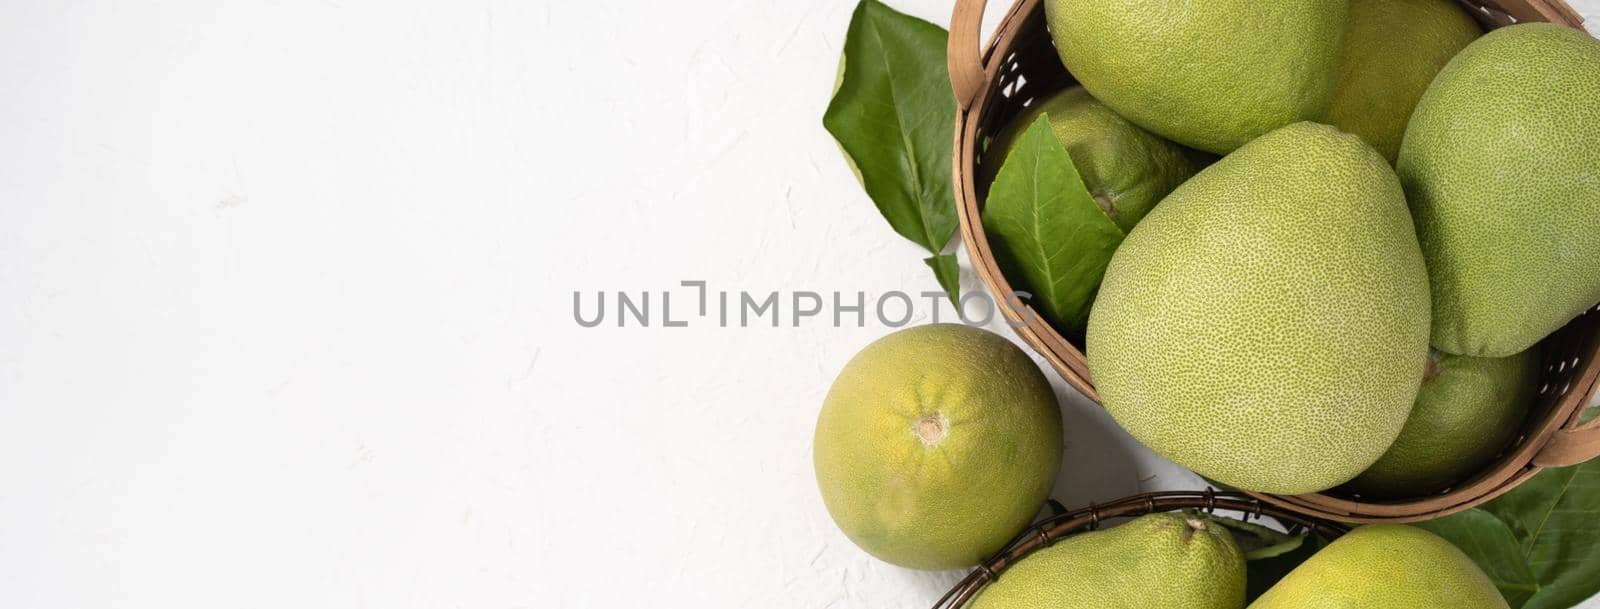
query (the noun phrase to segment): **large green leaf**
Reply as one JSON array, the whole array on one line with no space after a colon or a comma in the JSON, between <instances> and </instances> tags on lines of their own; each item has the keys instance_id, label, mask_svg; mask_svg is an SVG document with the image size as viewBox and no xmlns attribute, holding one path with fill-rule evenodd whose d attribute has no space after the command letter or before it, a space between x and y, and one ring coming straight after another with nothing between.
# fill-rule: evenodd
<instances>
[{"instance_id":1,"label":"large green leaf","mask_svg":"<svg viewBox=\"0 0 1600 609\"><path fill-rule=\"evenodd\" d=\"M1511 606L1520 607L1539 590L1539 584L1528 566L1515 535L1505 523L1487 511L1472 509L1450 517L1417 525L1447 539L1474 559L1495 584Z\"/></svg>"},{"instance_id":2,"label":"large green leaf","mask_svg":"<svg viewBox=\"0 0 1600 609\"><path fill-rule=\"evenodd\" d=\"M1485 509L1506 521L1520 523L1513 529L1527 531L1527 535L1519 538L1531 569L1541 584L1541 589L1524 605L1525 609L1566 609L1600 592L1600 518L1600 463L1592 461L1586 464L1543 472L1513 492L1486 505ZM1525 488L1527 493L1554 498L1547 501L1522 500Z\"/></svg>"},{"instance_id":3,"label":"large green leaf","mask_svg":"<svg viewBox=\"0 0 1600 609\"><path fill-rule=\"evenodd\" d=\"M846 35L842 69L836 92L823 117L824 126L836 139L867 193L895 231L938 256L954 234L956 221L950 171L955 105L947 74L945 55L947 33L938 26L896 11L875 0L862 0L855 10Z\"/></svg>"},{"instance_id":4,"label":"large green leaf","mask_svg":"<svg viewBox=\"0 0 1600 609\"><path fill-rule=\"evenodd\" d=\"M1576 466L1545 470L1512 491L1475 509L1422 525L1451 540L1478 563L1497 582L1511 606L1526 609L1567 609L1600 592L1600 502L1600 460Z\"/></svg>"},{"instance_id":5,"label":"large green leaf","mask_svg":"<svg viewBox=\"0 0 1600 609\"><path fill-rule=\"evenodd\" d=\"M1002 165L985 202L983 223L998 261L1010 277L1033 295L1034 304L1049 321L1070 335L1081 335L1086 325L1088 314L1109 260L1125 234L1093 199L1067 152L1053 132L1047 116L1040 116L1018 139Z\"/></svg>"}]
</instances>

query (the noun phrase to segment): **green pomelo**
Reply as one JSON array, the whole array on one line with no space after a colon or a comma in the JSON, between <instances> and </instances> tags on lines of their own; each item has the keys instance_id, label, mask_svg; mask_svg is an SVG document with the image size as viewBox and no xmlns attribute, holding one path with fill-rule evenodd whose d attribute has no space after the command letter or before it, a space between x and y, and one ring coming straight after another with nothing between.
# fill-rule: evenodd
<instances>
[{"instance_id":1,"label":"green pomelo","mask_svg":"<svg viewBox=\"0 0 1600 609\"><path fill-rule=\"evenodd\" d=\"M1358 528L1334 541L1291 572L1250 605L1249 609L1374 609L1378 608L1507 609L1507 604L1492 582L1468 556L1442 538L1418 528L1401 525L1369 525Z\"/></svg>"},{"instance_id":2,"label":"green pomelo","mask_svg":"<svg viewBox=\"0 0 1600 609\"><path fill-rule=\"evenodd\" d=\"M1357 137L1315 123L1298 123L1267 134L1206 169L1173 192L1136 227L1113 256L1089 320L1086 341L1088 364L1106 409L1130 433L1161 455L1222 483L1251 491L1292 494L1320 491L1346 482L1374 463L1399 434L1418 392L1427 355L1428 309L1426 273L1398 181L1384 159Z\"/></svg>"},{"instance_id":3,"label":"green pomelo","mask_svg":"<svg viewBox=\"0 0 1600 609\"><path fill-rule=\"evenodd\" d=\"M1071 87L1033 105L1009 123L988 147L980 175L983 184L991 183L1023 130L1032 125L1040 115L1047 115L1055 134L1068 153L1085 185L1101 207L1125 231L1130 230L1163 197L1198 171L1208 162L1207 156L1164 139L1128 121L1094 98L1083 87Z\"/></svg>"},{"instance_id":4,"label":"green pomelo","mask_svg":"<svg viewBox=\"0 0 1600 609\"><path fill-rule=\"evenodd\" d=\"M1416 107L1396 165L1411 206L1430 273L1433 301L1433 346L1449 353L1498 358L1524 351L1600 300L1600 102L1600 42L1578 31L1558 25L1531 23L1501 28L1474 41L1442 70Z\"/></svg>"},{"instance_id":5,"label":"green pomelo","mask_svg":"<svg viewBox=\"0 0 1600 609\"><path fill-rule=\"evenodd\" d=\"M1062 452L1061 415L1050 384L1030 358L1010 342L990 332L959 325L937 324L898 331L867 346L843 368L825 399L814 437L814 466L822 496L832 518L854 543L878 558L900 566L925 569L971 567L993 553L1032 520L1046 500L1058 470Z\"/></svg>"},{"instance_id":6,"label":"green pomelo","mask_svg":"<svg viewBox=\"0 0 1600 609\"><path fill-rule=\"evenodd\" d=\"M1416 104L1435 76L1453 56L1482 33L1481 27L1452 0L1350 0L1350 12L1333 100L1324 122L1360 136L1393 163L1397 156L1408 120Z\"/></svg>"},{"instance_id":7,"label":"green pomelo","mask_svg":"<svg viewBox=\"0 0 1600 609\"><path fill-rule=\"evenodd\" d=\"M1070 72L1094 96L1131 121L1178 143L1216 153L1226 153L1263 134L1290 123L1320 118L1328 109L1337 75L1342 36L1347 14L1347 0L1209 0L1205 2L1173 2L1169 0L1044 0L1047 21L1060 58Z\"/></svg>"},{"instance_id":8,"label":"green pomelo","mask_svg":"<svg viewBox=\"0 0 1600 609\"><path fill-rule=\"evenodd\" d=\"M1415 405L1399 437L1374 465L1351 482L1347 488L1367 498L1386 499L1433 494L1479 471L1504 448L1520 429L1535 394L1533 387L1538 375L1538 359L1532 351L1504 358L1481 358L1435 353L1430 356L1430 363Z\"/></svg>"},{"instance_id":9,"label":"green pomelo","mask_svg":"<svg viewBox=\"0 0 1600 609\"><path fill-rule=\"evenodd\" d=\"M1144 516L1108 530L1077 534L1029 555L1006 570L998 580L981 591L972 604L971 609L1099 609L1114 608L1167 609L1239 609L1245 602L1245 562L1239 547L1223 527L1200 516L1177 513L1162 513Z\"/></svg>"}]
</instances>

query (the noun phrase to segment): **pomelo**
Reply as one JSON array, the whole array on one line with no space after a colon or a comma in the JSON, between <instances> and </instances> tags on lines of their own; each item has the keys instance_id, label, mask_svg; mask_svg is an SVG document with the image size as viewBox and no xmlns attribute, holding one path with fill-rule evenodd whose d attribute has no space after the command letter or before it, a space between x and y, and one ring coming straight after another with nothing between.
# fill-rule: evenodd
<instances>
[{"instance_id":1,"label":"pomelo","mask_svg":"<svg viewBox=\"0 0 1600 609\"><path fill-rule=\"evenodd\" d=\"M1248 609L1371 609L1378 608L1507 609L1507 604L1491 580L1468 556L1444 539L1422 529L1403 525L1378 524L1360 527L1334 541L1291 572L1250 605Z\"/></svg>"},{"instance_id":2,"label":"pomelo","mask_svg":"<svg viewBox=\"0 0 1600 609\"><path fill-rule=\"evenodd\" d=\"M1408 120L1417 102L1440 69L1458 52L1482 33L1481 27L1453 0L1350 0L1350 9L1333 101L1323 122L1360 136L1393 163L1396 159Z\"/></svg>"},{"instance_id":3,"label":"pomelo","mask_svg":"<svg viewBox=\"0 0 1600 609\"><path fill-rule=\"evenodd\" d=\"M1600 301L1600 102L1600 41L1565 26L1528 22L1495 30L1470 44L1442 70L1421 99L1408 126L1397 165L1415 220L1432 281L1433 347L1450 353L1497 358L1523 351Z\"/></svg>"},{"instance_id":4,"label":"pomelo","mask_svg":"<svg viewBox=\"0 0 1600 609\"><path fill-rule=\"evenodd\" d=\"M1128 121L1094 98L1084 88L1074 86L1037 102L1012 120L989 146L984 158L980 178L986 184L992 182L1019 135L1042 115L1048 116L1055 134L1065 148L1084 183L1101 207L1125 231L1130 230L1163 197L1202 168L1209 160L1206 155L1168 141Z\"/></svg>"},{"instance_id":5,"label":"pomelo","mask_svg":"<svg viewBox=\"0 0 1600 609\"><path fill-rule=\"evenodd\" d=\"M1058 53L1069 72L1095 97L1131 121L1180 144L1220 154L1228 152L1269 131L1297 121L1318 119L1326 112L1334 89L1348 0L1208 0L1204 2L1174 2L1170 0L1045 0L1046 20Z\"/></svg>"},{"instance_id":6,"label":"pomelo","mask_svg":"<svg viewBox=\"0 0 1600 609\"><path fill-rule=\"evenodd\" d=\"M1261 137L1207 168L1170 194L1130 233L1111 260L1090 317L1086 339L1087 361L1106 410L1129 432L1161 455L1219 482L1251 491L1294 494L1324 490L1350 480L1377 460L1399 434L1419 389L1427 353L1428 299L1425 269L1398 180L1382 157L1356 137L1323 125L1299 122Z\"/></svg>"},{"instance_id":7,"label":"pomelo","mask_svg":"<svg viewBox=\"0 0 1600 609\"><path fill-rule=\"evenodd\" d=\"M1495 457L1520 429L1535 394L1533 385L1537 379L1538 358L1532 350L1504 358L1479 358L1432 352L1416 403L1399 437L1376 463L1346 486L1369 500L1421 496L1434 493L1473 474Z\"/></svg>"},{"instance_id":8,"label":"pomelo","mask_svg":"<svg viewBox=\"0 0 1600 609\"><path fill-rule=\"evenodd\" d=\"M833 520L856 545L884 561L909 568L944 569L973 566L997 550L1030 522L1045 502L1060 465L1062 450L1061 414L1050 384L1032 360L1012 343L992 333L960 325L938 324L897 331L867 346L844 367L826 397L814 436L814 469L824 501Z\"/></svg>"},{"instance_id":9,"label":"pomelo","mask_svg":"<svg viewBox=\"0 0 1600 609\"><path fill-rule=\"evenodd\" d=\"M1242 553L1227 530L1202 516L1179 513L1161 513L1143 516L1108 530L1080 533L1027 556L1006 570L999 580L984 588L973 601L971 609L1092 609L1121 608L1158 609L1239 609L1245 600L1245 563Z\"/></svg>"}]
</instances>

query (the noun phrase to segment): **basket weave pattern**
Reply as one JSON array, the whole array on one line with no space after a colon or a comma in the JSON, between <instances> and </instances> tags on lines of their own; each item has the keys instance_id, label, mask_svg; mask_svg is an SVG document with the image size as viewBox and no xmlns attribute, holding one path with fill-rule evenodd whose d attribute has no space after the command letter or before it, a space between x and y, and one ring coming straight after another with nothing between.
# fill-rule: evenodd
<instances>
[{"instance_id":1,"label":"basket weave pattern","mask_svg":"<svg viewBox=\"0 0 1600 609\"><path fill-rule=\"evenodd\" d=\"M1583 426L1579 418L1600 377L1600 307L1595 307L1540 343L1539 395L1522 432L1489 467L1472 478L1429 497L1387 503L1363 502L1360 497L1325 493L1294 496L1255 495L1265 502L1314 516L1352 522L1407 522L1431 519L1478 505L1510 490L1546 467L1576 464L1600 454L1600 420ZM976 275L998 299L1015 291L1000 271L982 227L980 208L988 185L975 183L985 144L1034 101L1074 84L1057 57L1045 24L1041 0L1016 0L988 46L979 53L979 33L985 0L958 0L951 26L949 64L958 107L953 171L961 233ZM1037 351L1076 389L1099 402L1082 350L1044 322L1036 312L1000 307L1021 339ZM1581 28L1581 17L1560 0L1460 0L1487 29L1524 21L1548 21Z\"/></svg>"}]
</instances>

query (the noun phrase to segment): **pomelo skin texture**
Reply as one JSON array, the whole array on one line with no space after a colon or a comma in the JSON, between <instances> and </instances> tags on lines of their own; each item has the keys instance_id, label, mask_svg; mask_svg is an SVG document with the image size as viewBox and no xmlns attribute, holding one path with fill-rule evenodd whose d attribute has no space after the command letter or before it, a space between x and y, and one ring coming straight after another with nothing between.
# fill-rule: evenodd
<instances>
[{"instance_id":1,"label":"pomelo skin texture","mask_svg":"<svg viewBox=\"0 0 1600 609\"><path fill-rule=\"evenodd\" d=\"M1058 53L1068 70L1095 97L1131 121L1169 139L1193 148L1224 154L1269 131L1297 121L1319 119L1327 110L1333 93L1348 5L1346 0L1209 0L1205 2L1174 2L1170 0L1045 0L1046 19Z\"/></svg>"},{"instance_id":2,"label":"pomelo skin texture","mask_svg":"<svg viewBox=\"0 0 1600 609\"><path fill-rule=\"evenodd\" d=\"M1126 430L1161 455L1221 483L1251 491L1292 494L1320 491L1345 483L1375 462L1399 434L1418 392L1426 361L1429 311L1426 273L1398 182L1385 160L1358 138L1320 124L1298 123L1270 133L1217 162L1174 191L1129 234L1110 262L1086 329L1087 360L1105 408Z\"/></svg>"},{"instance_id":3,"label":"pomelo skin texture","mask_svg":"<svg viewBox=\"0 0 1600 609\"><path fill-rule=\"evenodd\" d=\"M1422 529L1401 525L1378 524L1360 527L1334 541L1291 572L1250 605L1248 609L1374 609L1378 608L1507 609L1507 604L1491 581L1470 558L1444 539Z\"/></svg>"},{"instance_id":4,"label":"pomelo skin texture","mask_svg":"<svg viewBox=\"0 0 1600 609\"><path fill-rule=\"evenodd\" d=\"M873 556L898 566L923 569L949 569L976 565L1028 525L1045 502L1059 468L1062 451L1061 415L1053 391L1035 363L1012 343L992 333L960 325L936 324L898 331L867 346L844 367L826 397L814 435L814 467L823 499L832 518L851 540Z\"/></svg>"},{"instance_id":5,"label":"pomelo skin texture","mask_svg":"<svg viewBox=\"0 0 1600 609\"><path fill-rule=\"evenodd\" d=\"M1482 33L1482 28L1453 0L1350 0L1350 12L1333 100L1324 122L1361 137L1393 163L1396 159L1408 120L1417 102L1440 69L1458 52Z\"/></svg>"},{"instance_id":6,"label":"pomelo skin texture","mask_svg":"<svg viewBox=\"0 0 1600 609\"><path fill-rule=\"evenodd\" d=\"M1524 351L1600 300L1600 102L1600 42L1568 27L1532 22L1498 29L1474 41L1443 69L1419 102L1407 131L1396 167L1408 196L1429 268L1433 297L1433 347L1449 353L1498 358Z\"/></svg>"},{"instance_id":7,"label":"pomelo skin texture","mask_svg":"<svg viewBox=\"0 0 1600 609\"><path fill-rule=\"evenodd\" d=\"M1019 135L1042 115L1048 115L1055 134L1067 151L1090 193L1113 220L1125 231L1129 230L1168 193L1205 166L1209 156L1177 145L1131 123L1091 96L1082 87L1072 87L1034 104L1009 123L990 145L991 153L985 155L981 178L986 183L991 183Z\"/></svg>"},{"instance_id":8,"label":"pomelo skin texture","mask_svg":"<svg viewBox=\"0 0 1600 609\"><path fill-rule=\"evenodd\" d=\"M971 604L972 609L1101 609L1114 608L1167 609L1236 609L1243 606L1245 597L1245 560L1227 530L1203 517L1178 513L1162 513L1144 516L1111 529L1074 535L1029 555L1005 571L998 580L981 591Z\"/></svg>"},{"instance_id":9,"label":"pomelo skin texture","mask_svg":"<svg viewBox=\"0 0 1600 609\"><path fill-rule=\"evenodd\" d=\"M1495 457L1520 429L1535 395L1534 386L1538 375L1538 358L1532 350L1504 358L1483 358L1433 353L1416 403L1399 437L1376 463L1346 486L1369 500L1429 495L1478 472Z\"/></svg>"}]
</instances>

